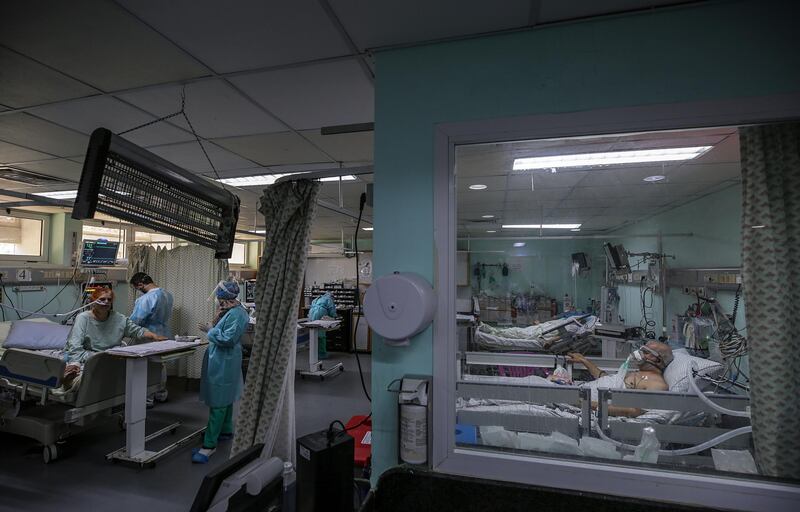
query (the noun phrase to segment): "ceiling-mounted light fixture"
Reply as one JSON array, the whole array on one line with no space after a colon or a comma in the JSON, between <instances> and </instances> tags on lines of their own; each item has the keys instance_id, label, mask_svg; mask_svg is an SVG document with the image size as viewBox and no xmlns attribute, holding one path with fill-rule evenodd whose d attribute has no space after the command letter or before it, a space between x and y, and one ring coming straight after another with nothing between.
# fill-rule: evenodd
<instances>
[{"instance_id":1,"label":"ceiling-mounted light fixture","mask_svg":"<svg viewBox=\"0 0 800 512\"><path fill-rule=\"evenodd\" d=\"M362 230L367 231L373 231L374 229L374 227L363 227Z\"/></svg>"},{"instance_id":2,"label":"ceiling-mounted light fixture","mask_svg":"<svg viewBox=\"0 0 800 512\"><path fill-rule=\"evenodd\" d=\"M496 233L496 230L486 230L486 233Z\"/></svg>"},{"instance_id":3,"label":"ceiling-mounted light fixture","mask_svg":"<svg viewBox=\"0 0 800 512\"><path fill-rule=\"evenodd\" d=\"M580 228L581 224L576 224L510 224L506 224L502 225L502 228L507 229L573 229Z\"/></svg>"},{"instance_id":4,"label":"ceiling-mounted light fixture","mask_svg":"<svg viewBox=\"0 0 800 512\"><path fill-rule=\"evenodd\" d=\"M52 199L76 199L78 190L67 190L65 191L57 191L37 193L33 194L39 196L46 197Z\"/></svg>"},{"instance_id":5,"label":"ceiling-mounted light fixture","mask_svg":"<svg viewBox=\"0 0 800 512\"><path fill-rule=\"evenodd\" d=\"M303 174L303 172L295 173L273 174L263 175L247 176L232 178L226 178L215 180L221 183L228 185L239 187L261 186L274 184L280 178L284 176L299 174ZM344 175L340 177L339 176L320 178L319 181L326 182L337 182L341 178L342 181L353 181L357 178L353 175Z\"/></svg>"},{"instance_id":6,"label":"ceiling-mounted light fixture","mask_svg":"<svg viewBox=\"0 0 800 512\"><path fill-rule=\"evenodd\" d=\"M570 230L570 231L575 232L579 232L582 230L579 228L573 228L571 229Z\"/></svg>"},{"instance_id":7,"label":"ceiling-mounted light fixture","mask_svg":"<svg viewBox=\"0 0 800 512\"><path fill-rule=\"evenodd\" d=\"M475 185L470 185L469 188L471 190L485 190L487 187L487 185L483 184L473 184Z\"/></svg>"},{"instance_id":8,"label":"ceiling-mounted light fixture","mask_svg":"<svg viewBox=\"0 0 800 512\"><path fill-rule=\"evenodd\" d=\"M482 218L487 219L491 219L495 217L494 215L488 214L486 215L482 215Z\"/></svg>"},{"instance_id":9,"label":"ceiling-mounted light fixture","mask_svg":"<svg viewBox=\"0 0 800 512\"><path fill-rule=\"evenodd\" d=\"M579 167L605 166L637 163L654 162L679 161L693 159L703 154L712 148L712 146L698 146L694 147L668 148L640 150L603 152L576 154L559 155L539 157L515 158L513 165L513 170L551 169Z\"/></svg>"},{"instance_id":10,"label":"ceiling-mounted light fixture","mask_svg":"<svg viewBox=\"0 0 800 512\"><path fill-rule=\"evenodd\" d=\"M666 179L666 176L662 175L652 175L654 176L650 176L643 178L643 181L648 182L656 182L661 181Z\"/></svg>"},{"instance_id":11,"label":"ceiling-mounted light fixture","mask_svg":"<svg viewBox=\"0 0 800 512\"><path fill-rule=\"evenodd\" d=\"M513 247L518 247L516 248L523 247L527 244L524 242L517 242L513 244Z\"/></svg>"}]
</instances>

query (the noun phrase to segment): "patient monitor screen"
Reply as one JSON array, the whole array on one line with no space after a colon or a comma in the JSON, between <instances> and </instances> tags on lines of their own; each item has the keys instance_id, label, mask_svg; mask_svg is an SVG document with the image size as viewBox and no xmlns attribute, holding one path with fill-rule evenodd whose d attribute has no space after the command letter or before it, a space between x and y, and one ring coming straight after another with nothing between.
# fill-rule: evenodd
<instances>
[{"instance_id":1,"label":"patient monitor screen","mask_svg":"<svg viewBox=\"0 0 800 512\"><path fill-rule=\"evenodd\" d=\"M114 265L116 262L119 242L97 239L99 240L84 240L81 260L81 264L89 266Z\"/></svg>"}]
</instances>

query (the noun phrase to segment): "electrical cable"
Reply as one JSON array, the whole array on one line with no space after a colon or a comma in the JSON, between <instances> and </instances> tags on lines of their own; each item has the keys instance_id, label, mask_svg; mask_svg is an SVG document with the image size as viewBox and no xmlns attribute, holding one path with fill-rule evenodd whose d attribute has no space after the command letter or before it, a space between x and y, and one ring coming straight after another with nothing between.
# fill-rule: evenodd
<instances>
[{"instance_id":1,"label":"electrical cable","mask_svg":"<svg viewBox=\"0 0 800 512\"><path fill-rule=\"evenodd\" d=\"M30 313L22 319L27 318L35 314L39 314L50 304L68 287L70 283L74 282L77 272L78 268L78 264L77 259L76 261L71 278L65 284L49 301L35 311ZM43 314L40 316L56 316L49 314Z\"/></svg>"},{"instance_id":2,"label":"electrical cable","mask_svg":"<svg viewBox=\"0 0 800 512\"><path fill-rule=\"evenodd\" d=\"M356 304L360 313L356 318L353 334L353 351L357 362L362 389L367 399L371 404L371 397L366 387L362 368L355 341L356 339L358 326L360 318L363 314L363 310L361 305L360 286L360 268L358 246L358 237L361 221L366 200L366 193L362 193L359 201L359 211L354 238L354 246L356 265Z\"/></svg>"},{"instance_id":3,"label":"electrical cable","mask_svg":"<svg viewBox=\"0 0 800 512\"><path fill-rule=\"evenodd\" d=\"M64 313L44 313L34 312L28 311L11 306L7 306L1 303L0 302L0 306L4 309L11 309L17 312L17 314L22 313L28 314L24 317L20 317L20 319L28 318L33 315L36 315L50 317L67 317L72 315L98 302L97 301L93 301L74 310Z\"/></svg>"},{"instance_id":4,"label":"electrical cable","mask_svg":"<svg viewBox=\"0 0 800 512\"><path fill-rule=\"evenodd\" d=\"M656 325L655 320L648 319L648 310L652 310L654 298L654 291L652 287L644 287L645 279L644 276L640 282L641 307L642 313L642 320L640 324L645 338L650 339L656 339L656 334L654 329ZM648 305L646 298L648 290L650 293L650 300Z\"/></svg>"},{"instance_id":5,"label":"electrical cable","mask_svg":"<svg viewBox=\"0 0 800 512\"><path fill-rule=\"evenodd\" d=\"M8 300L11 305L11 309L14 309L17 315L19 320L23 319L18 310L17 312L13 301L10 296L7 292L5 287L5 283L3 279L2 274L0 274L0 288L2 289L2 293L6 296ZM4 310L7 306L0 304Z\"/></svg>"}]
</instances>

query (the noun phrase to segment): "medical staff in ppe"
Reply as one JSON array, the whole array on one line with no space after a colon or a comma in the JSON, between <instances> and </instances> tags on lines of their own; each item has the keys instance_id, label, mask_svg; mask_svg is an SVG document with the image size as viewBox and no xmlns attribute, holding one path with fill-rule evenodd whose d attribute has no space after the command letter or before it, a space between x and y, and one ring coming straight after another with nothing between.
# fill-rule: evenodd
<instances>
[{"instance_id":1,"label":"medical staff in ppe","mask_svg":"<svg viewBox=\"0 0 800 512\"><path fill-rule=\"evenodd\" d=\"M327 292L314 300L310 306L309 317L310 321L320 320L325 317L336 318L336 306L330 293ZM318 336L318 355L321 360L327 358L327 340L325 330L320 330Z\"/></svg>"},{"instance_id":2,"label":"medical staff in ppe","mask_svg":"<svg viewBox=\"0 0 800 512\"><path fill-rule=\"evenodd\" d=\"M200 394L200 398L209 408L209 417L202 448L193 449L192 461L196 463L207 463L210 457L215 451L219 440L229 439L233 437L233 404L240 396L242 384L242 353L241 340L249 321L248 313L238 300L239 287L233 280L218 284L215 294L219 304L215 325L201 326L206 331L209 344L203 361Z\"/></svg>"},{"instance_id":3,"label":"medical staff in ppe","mask_svg":"<svg viewBox=\"0 0 800 512\"><path fill-rule=\"evenodd\" d=\"M136 298L133 311L130 318L135 324L166 338L171 338L170 319L173 306L173 298L171 294L155 284L150 276L143 272L136 272L129 281L132 289L143 294ZM162 364L160 387L154 396L147 397L147 405L152 407L154 398L160 402L166 401L168 396L166 384L167 380L166 366Z\"/></svg>"}]
</instances>

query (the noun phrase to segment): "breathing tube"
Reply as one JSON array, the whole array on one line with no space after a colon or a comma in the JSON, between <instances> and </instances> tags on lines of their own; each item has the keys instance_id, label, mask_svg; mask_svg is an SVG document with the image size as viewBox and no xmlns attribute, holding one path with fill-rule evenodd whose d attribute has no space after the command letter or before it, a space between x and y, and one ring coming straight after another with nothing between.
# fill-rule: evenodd
<instances>
[{"instance_id":1,"label":"breathing tube","mask_svg":"<svg viewBox=\"0 0 800 512\"><path fill-rule=\"evenodd\" d=\"M715 403L706 396L699 388L694 377L691 377L689 381L690 388L706 405L720 413L732 416L750 418L750 411L739 411L725 408ZM696 372L700 373L696 364L693 361L692 366L692 370Z\"/></svg>"},{"instance_id":2,"label":"breathing tube","mask_svg":"<svg viewBox=\"0 0 800 512\"><path fill-rule=\"evenodd\" d=\"M70 316L87 308L94 304L101 303L99 304L103 305L100 300L96 300L71 311L64 313L51 313L33 312L21 309L1 303L0 302L0 307L16 311L19 313L23 313L29 316L58 317L65 317Z\"/></svg>"},{"instance_id":3,"label":"breathing tube","mask_svg":"<svg viewBox=\"0 0 800 512\"><path fill-rule=\"evenodd\" d=\"M657 454L665 456L677 456L692 455L713 447L735 437L742 435L748 434L752 432L752 426L747 426L726 432L718 436L698 445L682 449L670 450L665 450L659 449ZM606 435L597 424L595 430L598 434L600 438L613 444L618 447L630 450L635 450L637 446L624 443L613 439Z\"/></svg>"}]
</instances>

